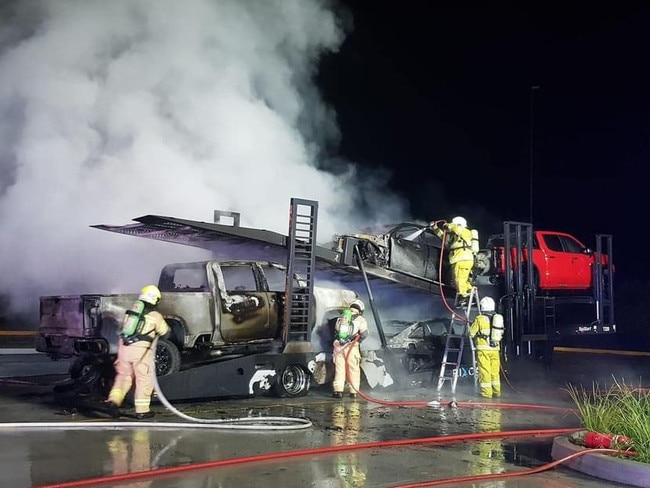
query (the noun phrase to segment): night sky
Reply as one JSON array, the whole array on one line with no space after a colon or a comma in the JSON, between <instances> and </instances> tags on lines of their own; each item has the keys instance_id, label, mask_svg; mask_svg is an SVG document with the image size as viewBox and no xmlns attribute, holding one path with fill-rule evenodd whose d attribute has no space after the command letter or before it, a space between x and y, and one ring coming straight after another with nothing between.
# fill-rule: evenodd
<instances>
[{"instance_id":1,"label":"night sky","mask_svg":"<svg viewBox=\"0 0 650 488\"><path fill-rule=\"evenodd\" d=\"M571 10L566 8L441 8L422 1L402 3L346 0L350 30L340 51L323 59L319 82L327 102L335 108L342 135L340 154L370 170L380 167L393 169L390 187L407 198L415 217L430 220L462 214L484 235L501 230L502 220L530 221L530 176L532 139L533 195L533 219L534 227L571 232L592 247L597 234L612 234L619 281L646 277L650 267L647 260L639 259L637 226L644 226L645 164L649 154L649 110L647 49L650 45L650 8L616 7Z\"/></svg>"}]
</instances>

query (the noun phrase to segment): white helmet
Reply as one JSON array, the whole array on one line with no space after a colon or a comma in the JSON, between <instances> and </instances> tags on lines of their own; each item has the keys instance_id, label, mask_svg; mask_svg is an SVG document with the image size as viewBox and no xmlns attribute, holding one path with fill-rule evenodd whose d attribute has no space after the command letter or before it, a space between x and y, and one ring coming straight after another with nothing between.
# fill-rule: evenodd
<instances>
[{"instance_id":1,"label":"white helmet","mask_svg":"<svg viewBox=\"0 0 650 488\"><path fill-rule=\"evenodd\" d=\"M494 312L495 310L495 302L493 298L489 297L485 297L480 300L479 304L481 312Z\"/></svg>"},{"instance_id":2,"label":"white helmet","mask_svg":"<svg viewBox=\"0 0 650 488\"><path fill-rule=\"evenodd\" d=\"M467 227L467 223L466 219L460 216L457 216L452 219L452 224L454 224L458 225L462 227Z\"/></svg>"},{"instance_id":3,"label":"white helmet","mask_svg":"<svg viewBox=\"0 0 650 488\"><path fill-rule=\"evenodd\" d=\"M156 305L161 298L161 293L157 286L153 285L147 285L141 289L141 294L140 292L139 300L148 303L152 305Z\"/></svg>"},{"instance_id":4,"label":"white helmet","mask_svg":"<svg viewBox=\"0 0 650 488\"><path fill-rule=\"evenodd\" d=\"M363 301L359 299L354 299L351 303L349 307L351 309L356 309L361 315L364 313L365 307Z\"/></svg>"}]
</instances>

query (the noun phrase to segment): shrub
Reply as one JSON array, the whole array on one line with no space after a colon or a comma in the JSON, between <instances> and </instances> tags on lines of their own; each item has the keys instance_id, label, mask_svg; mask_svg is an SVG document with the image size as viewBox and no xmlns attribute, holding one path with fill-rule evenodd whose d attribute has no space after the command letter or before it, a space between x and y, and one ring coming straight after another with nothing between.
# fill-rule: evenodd
<instances>
[{"instance_id":1,"label":"shrub","mask_svg":"<svg viewBox=\"0 0 650 488\"><path fill-rule=\"evenodd\" d=\"M611 387L600 388L598 384L594 383L590 392L581 386L577 388L569 383L567 391L577 408L577 414L584 428L595 432L625 435L631 439L631 449L637 453L635 457L629 458L641 462L650 463L650 391L637 387L632 387L621 381L614 379L614 383Z\"/></svg>"}]
</instances>

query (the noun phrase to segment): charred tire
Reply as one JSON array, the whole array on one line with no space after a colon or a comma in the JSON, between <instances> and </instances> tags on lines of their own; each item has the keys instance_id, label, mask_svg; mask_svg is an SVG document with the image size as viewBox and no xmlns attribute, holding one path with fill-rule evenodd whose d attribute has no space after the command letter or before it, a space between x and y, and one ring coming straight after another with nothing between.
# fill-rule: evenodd
<instances>
[{"instance_id":1,"label":"charred tire","mask_svg":"<svg viewBox=\"0 0 650 488\"><path fill-rule=\"evenodd\" d=\"M273 390L276 395L283 398L286 397L299 397L307 395L310 388L311 379L309 373L300 365L293 364L287 366L279 372L276 381L273 386Z\"/></svg>"},{"instance_id":2,"label":"charred tire","mask_svg":"<svg viewBox=\"0 0 650 488\"><path fill-rule=\"evenodd\" d=\"M69 369L70 378L74 380L74 388L81 393L89 394L96 393L102 395L107 394L110 389L114 376L114 368L111 358L80 357L73 362Z\"/></svg>"},{"instance_id":3,"label":"charred tire","mask_svg":"<svg viewBox=\"0 0 650 488\"><path fill-rule=\"evenodd\" d=\"M178 347L171 341L162 337L158 339L158 341L155 355L156 375L159 376L165 376L179 371L181 364L181 356Z\"/></svg>"}]
</instances>

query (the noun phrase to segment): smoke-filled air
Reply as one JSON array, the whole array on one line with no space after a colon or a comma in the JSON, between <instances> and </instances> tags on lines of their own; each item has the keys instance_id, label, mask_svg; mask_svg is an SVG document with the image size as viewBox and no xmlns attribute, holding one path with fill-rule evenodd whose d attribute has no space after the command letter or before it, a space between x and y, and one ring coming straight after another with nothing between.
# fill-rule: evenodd
<instances>
[{"instance_id":1,"label":"smoke-filled air","mask_svg":"<svg viewBox=\"0 0 650 488\"><path fill-rule=\"evenodd\" d=\"M314 81L322 55L336 52L347 34L331 2L312 0L85 0L29 1L4 2L0 8L0 241L1 245L0 294L10 297L13 308L37 314L39 295L88 292L129 292L156 278L162 264L210 257L199 249L110 233L89 227L95 224L123 225L142 215L155 214L211 222L214 209L240 211L242 225L287 233L289 203L292 196L319 201L318 241L328 241L334 233L369 224L371 219L400 221L407 206L383 187L386 175L359 174L353 161L342 164L336 153L338 134L335 111L324 102ZM358 215L357 208L374 208L375 215Z\"/></svg>"}]
</instances>

